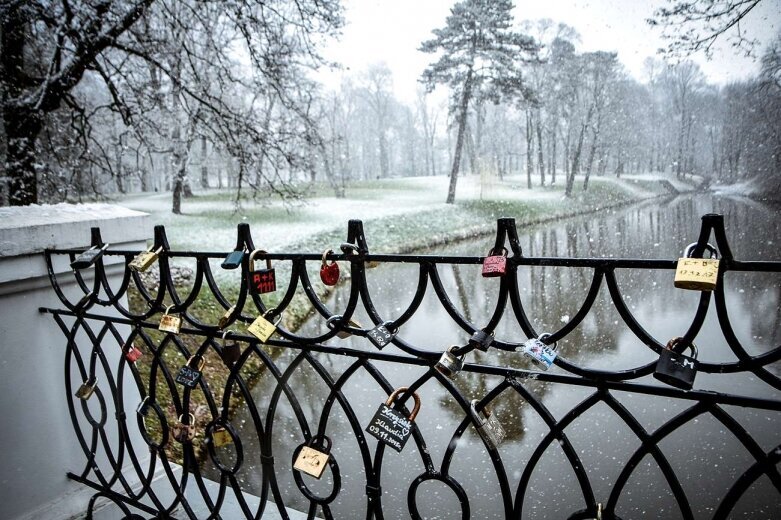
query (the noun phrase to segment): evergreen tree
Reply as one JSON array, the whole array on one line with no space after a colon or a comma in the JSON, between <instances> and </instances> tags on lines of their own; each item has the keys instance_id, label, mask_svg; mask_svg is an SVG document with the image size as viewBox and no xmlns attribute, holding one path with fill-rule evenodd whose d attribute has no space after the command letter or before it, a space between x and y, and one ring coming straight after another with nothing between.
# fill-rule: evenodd
<instances>
[{"instance_id":1,"label":"evergreen tree","mask_svg":"<svg viewBox=\"0 0 781 520\"><path fill-rule=\"evenodd\" d=\"M455 114L458 130L448 193L446 203L453 203L464 141L465 130L470 103L475 99L486 99L496 103L505 98L515 98L532 99L532 94L523 78L521 66L536 60L539 47L533 38L512 30L512 2L508 0L464 0L454 5L444 27L433 31L435 37L421 44L420 51L428 53L441 52L441 56L424 71L421 79L429 92L439 84L446 84L451 90L451 112Z\"/></svg>"}]
</instances>

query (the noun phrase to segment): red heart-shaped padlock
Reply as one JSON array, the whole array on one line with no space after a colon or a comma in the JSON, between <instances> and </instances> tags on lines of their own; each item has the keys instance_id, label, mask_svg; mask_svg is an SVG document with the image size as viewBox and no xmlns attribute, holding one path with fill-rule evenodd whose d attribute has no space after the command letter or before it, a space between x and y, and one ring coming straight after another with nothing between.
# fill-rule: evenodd
<instances>
[{"instance_id":1,"label":"red heart-shaped padlock","mask_svg":"<svg viewBox=\"0 0 781 520\"><path fill-rule=\"evenodd\" d=\"M332 287L338 283L340 275L340 270L338 265L335 260L328 264L326 258L328 254L333 254L333 251L329 249L323 253L320 274L321 279L324 284Z\"/></svg>"}]
</instances>

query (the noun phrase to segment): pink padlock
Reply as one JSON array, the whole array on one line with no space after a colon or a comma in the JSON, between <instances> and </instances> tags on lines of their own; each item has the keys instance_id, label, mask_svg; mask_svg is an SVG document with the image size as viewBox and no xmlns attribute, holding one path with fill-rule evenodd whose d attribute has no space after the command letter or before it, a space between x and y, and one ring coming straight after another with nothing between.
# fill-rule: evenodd
<instances>
[{"instance_id":1,"label":"pink padlock","mask_svg":"<svg viewBox=\"0 0 781 520\"><path fill-rule=\"evenodd\" d=\"M484 260L482 270L482 277L498 277L506 274L507 266L507 257L508 251L504 247L501 255L496 255L493 249L489 251L488 255Z\"/></svg>"}]
</instances>

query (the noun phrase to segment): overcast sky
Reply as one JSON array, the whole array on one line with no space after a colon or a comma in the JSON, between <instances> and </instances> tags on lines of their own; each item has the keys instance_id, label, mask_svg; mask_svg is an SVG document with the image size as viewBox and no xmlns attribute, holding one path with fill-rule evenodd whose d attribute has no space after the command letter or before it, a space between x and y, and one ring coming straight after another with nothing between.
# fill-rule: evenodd
<instances>
[{"instance_id":1,"label":"overcast sky","mask_svg":"<svg viewBox=\"0 0 781 520\"><path fill-rule=\"evenodd\" d=\"M386 62L393 72L395 93L403 102L414 102L419 76L432 57L417 50L421 42L430 38L432 29L443 26L454 0L342 0L347 24L339 41L325 49L326 58L342 63L352 73L360 72L373 62ZM656 50L663 45L658 29L651 28L645 21L663 1L656 0L516 0L515 20L548 18L574 27L581 35L580 51L606 50L618 52L619 59L633 76L642 80L642 63L645 58L656 54ZM724 83L749 76L758 70L757 64L735 53L726 46L721 46L710 61L701 56L694 56L711 82ZM754 36L766 44L781 28L781 0L764 0L741 24ZM337 87L341 73L322 73L319 78L330 87Z\"/></svg>"}]
</instances>

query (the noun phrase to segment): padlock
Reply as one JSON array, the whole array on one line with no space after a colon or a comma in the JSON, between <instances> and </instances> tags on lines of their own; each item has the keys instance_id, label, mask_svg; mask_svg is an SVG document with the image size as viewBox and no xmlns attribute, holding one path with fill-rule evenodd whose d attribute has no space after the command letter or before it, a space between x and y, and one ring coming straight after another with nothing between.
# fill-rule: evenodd
<instances>
[{"instance_id":1,"label":"padlock","mask_svg":"<svg viewBox=\"0 0 781 520\"><path fill-rule=\"evenodd\" d=\"M83 383L77 390L74 395L78 398L85 401L89 399L93 394L98 381L96 377L92 382L88 380Z\"/></svg>"},{"instance_id":2,"label":"padlock","mask_svg":"<svg viewBox=\"0 0 781 520\"><path fill-rule=\"evenodd\" d=\"M167 307L164 314L161 318L158 329L161 331L177 334L179 333L181 329L182 320L181 316L169 314L170 309L174 307L173 305Z\"/></svg>"},{"instance_id":3,"label":"padlock","mask_svg":"<svg viewBox=\"0 0 781 520\"><path fill-rule=\"evenodd\" d=\"M277 317L276 321L272 323L265 316L272 314L272 310L268 310L263 315L259 316L249 325L247 330L262 342L265 343L274 333L276 331L277 327L281 320L281 316Z\"/></svg>"},{"instance_id":4,"label":"padlock","mask_svg":"<svg viewBox=\"0 0 781 520\"><path fill-rule=\"evenodd\" d=\"M226 311L220 319L218 323L218 327L220 330L226 327L229 323L232 315L235 310L235 305L226 310Z\"/></svg>"},{"instance_id":5,"label":"padlock","mask_svg":"<svg viewBox=\"0 0 781 520\"><path fill-rule=\"evenodd\" d=\"M136 413L143 418L147 417L151 406L149 403L149 396L145 396L143 400L139 404L136 409Z\"/></svg>"},{"instance_id":6,"label":"padlock","mask_svg":"<svg viewBox=\"0 0 781 520\"><path fill-rule=\"evenodd\" d=\"M692 243L685 249L683 258L679 258L677 265L674 282L674 286L677 288L702 291L711 291L715 289L717 284L719 265L718 253L714 246L707 244L706 249L711 253L711 258L707 259L703 258L692 258L691 256L698 243Z\"/></svg>"},{"instance_id":7,"label":"padlock","mask_svg":"<svg viewBox=\"0 0 781 520\"><path fill-rule=\"evenodd\" d=\"M205 359L201 357L198 361L198 365L197 369L192 367L191 364L196 356L191 356L185 365L181 367L175 379L176 382L188 388L195 388L197 385L202 375L202 371L205 364Z\"/></svg>"},{"instance_id":8,"label":"padlock","mask_svg":"<svg viewBox=\"0 0 781 520\"><path fill-rule=\"evenodd\" d=\"M213 429L212 434L212 441L215 447L217 448L233 443L233 439L227 429L223 427L218 427Z\"/></svg>"},{"instance_id":9,"label":"padlock","mask_svg":"<svg viewBox=\"0 0 781 520\"><path fill-rule=\"evenodd\" d=\"M506 437L506 433L496 416L486 407L479 413L476 408L478 400L471 400L470 407L470 412L475 422L476 426L477 432L490 448L497 448Z\"/></svg>"},{"instance_id":10,"label":"padlock","mask_svg":"<svg viewBox=\"0 0 781 520\"><path fill-rule=\"evenodd\" d=\"M270 258L266 258L266 269L255 269L255 256L259 254L262 255L267 255L267 251L256 249L250 254L249 263L249 277L248 281L250 293L255 295L268 293L276 291L276 286L275 271L272 267Z\"/></svg>"},{"instance_id":11,"label":"padlock","mask_svg":"<svg viewBox=\"0 0 781 520\"><path fill-rule=\"evenodd\" d=\"M313 438L307 443L301 446L294 460L293 468L309 475L317 479L321 478L330 458L331 440L326 436L321 436L325 444L320 450L321 444L315 441L319 438Z\"/></svg>"},{"instance_id":12,"label":"padlock","mask_svg":"<svg viewBox=\"0 0 781 520\"><path fill-rule=\"evenodd\" d=\"M89 249L83 252L71 262L70 267L75 270L87 268L94 264L103 254L110 244L104 244L99 250L97 246L93 246Z\"/></svg>"},{"instance_id":13,"label":"padlock","mask_svg":"<svg viewBox=\"0 0 781 520\"><path fill-rule=\"evenodd\" d=\"M141 350L137 348L132 342L129 347L125 352L125 357L128 362L133 363L137 361L143 354Z\"/></svg>"},{"instance_id":14,"label":"padlock","mask_svg":"<svg viewBox=\"0 0 781 520\"><path fill-rule=\"evenodd\" d=\"M494 332L487 332L483 330L477 330L472 336L469 341L468 344L473 347L484 352L488 351L488 350L494 339Z\"/></svg>"},{"instance_id":15,"label":"padlock","mask_svg":"<svg viewBox=\"0 0 781 520\"><path fill-rule=\"evenodd\" d=\"M435 369L448 378L453 379L458 372L463 368L463 362L464 356L457 357L453 352L459 346L453 345L446 350L435 365Z\"/></svg>"},{"instance_id":16,"label":"padlock","mask_svg":"<svg viewBox=\"0 0 781 520\"><path fill-rule=\"evenodd\" d=\"M679 346L683 340L680 336L670 340L661 352L655 368L654 377L659 380L667 384L681 389L688 390L692 388L697 371L697 364L698 350L694 343L689 344L685 349L691 349L692 353L691 358L675 351L675 348Z\"/></svg>"},{"instance_id":17,"label":"padlock","mask_svg":"<svg viewBox=\"0 0 781 520\"><path fill-rule=\"evenodd\" d=\"M412 432L413 422L419 412L421 403L420 398L417 393L413 393L414 407L408 418L402 411L392 409L391 406L398 396L403 392L407 391L409 387L400 387L393 392L388 398L385 403L381 404L365 431L369 433L380 441L389 446L398 452L402 451Z\"/></svg>"},{"instance_id":18,"label":"padlock","mask_svg":"<svg viewBox=\"0 0 781 520\"><path fill-rule=\"evenodd\" d=\"M340 275L340 268L336 261L331 261L330 265L327 262L327 255L333 254L333 250L329 249L323 253L320 271L320 278L323 283L328 286L334 286L338 283Z\"/></svg>"},{"instance_id":19,"label":"padlock","mask_svg":"<svg viewBox=\"0 0 781 520\"><path fill-rule=\"evenodd\" d=\"M237 341L226 341L226 336L232 332L230 331L225 331L222 336L223 344L220 354L222 360L230 369L239 359L242 353L240 345Z\"/></svg>"},{"instance_id":20,"label":"padlock","mask_svg":"<svg viewBox=\"0 0 781 520\"><path fill-rule=\"evenodd\" d=\"M193 414L189 414L189 420L188 424L184 424L182 420L182 415L179 416L178 421L172 428L172 432L174 439L181 443L191 442L194 438L195 434L195 422Z\"/></svg>"},{"instance_id":21,"label":"padlock","mask_svg":"<svg viewBox=\"0 0 781 520\"><path fill-rule=\"evenodd\" d=\"M221 269L231 270L236 269L241 266L241 265L245 252L244 250L235 250L229 253L221 264Z\"/></svg>"},{"instance_id":22,"label":"padlock","mask_svg":"<svg viewBox=\"0 0 781 520\"><path fill-rule=\"evenodd\" d=\"M482 267L482 277L499 277L506 274L507 266L507 256L508 252L506 248L503 248L503 252L499 255L495 254L495 250L493 249L489 251L488 256L484 259Z\"/></svg>"},{"instance_id":23,"label":"padlock","mask_svg":"<svg viewBox=\"0 0 781 520\"><path fill-rule=\"evenodd\" d=\"M522 348L522 353L539 368L543 370L548 370L553 363L557 355L555 351L557 345L549 346L543 341L551 335L549 334L543 334L538 338L532 338L523 343Z\"/></svg>"},{"instance_id":24,"label":"padlock","mask_svg":"<svg viewBox=\"0 0 781 520\"><path fill-rule=\"evenodd\" d=\"M392 323L386 321L367 332L368 339L380 350L385 346L392 341L396 334L397 333L389 328Z\"/></svg>"},{"instance_id":25,"label":"padlock","mask_svg":"<svg viewBox=\"0 0 781 520\"><path fill-rule=\"evenodd\" d=\"M145 252L140 253L127 265L132 270L138 272L145 272L158 258L163 249L162 246L153 251L154 245Z\"/></svg>"},{"instance_id":26,"label":"padlock","mask_svg":"<svg viewBox=\"0 0 781 520\"><path fill-rule=\"evenodd\" d=\"M352 335L352 333L347 327L359 329L363 327L357 320L349 319L346 328L342 324L343 316L339 315L335 315L330 317L326 320L326 326L332 330L339 325L339 330L336 334L336 336L342 339L346 339Z\"/></svg>"}]
</instances>

